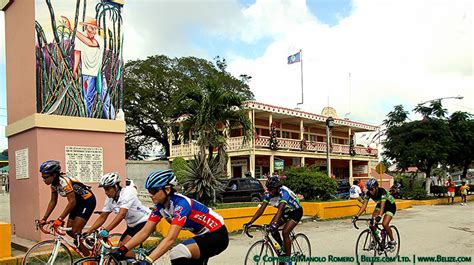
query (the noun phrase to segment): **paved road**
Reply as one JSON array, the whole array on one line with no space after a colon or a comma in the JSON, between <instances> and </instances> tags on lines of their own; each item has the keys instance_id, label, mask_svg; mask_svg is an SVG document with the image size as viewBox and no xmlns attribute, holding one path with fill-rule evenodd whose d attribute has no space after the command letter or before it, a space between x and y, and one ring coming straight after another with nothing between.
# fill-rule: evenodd
<instances>
[{"instance_id":1,"label":"paved road","mask_svg":"<svg viewBox=\"0 0 474 265\"><path fill-rule=\"evenodd\" d=\"M463 264L474 264L474 202L467 206L454 205L424 206L419 206L397 212L396 216L393 222L400 230L401 238L400 256L407 256L412 259L413 255L420 256L434 256L438 255L449 256L472 256L472 262ZM310 239L312 246L312 256L322 256L326 258L330 255L337 256L349 256L354 257L355 243L360 230L356 230L352 225L349 219L344 220L321 221L299 224L296 231L305 233ZM210 260L209 264L243 264L246 252L250 246L256 239L251 239L243 235L232 235L229 247L224 253Z\"/></svg>"}]
</instances>

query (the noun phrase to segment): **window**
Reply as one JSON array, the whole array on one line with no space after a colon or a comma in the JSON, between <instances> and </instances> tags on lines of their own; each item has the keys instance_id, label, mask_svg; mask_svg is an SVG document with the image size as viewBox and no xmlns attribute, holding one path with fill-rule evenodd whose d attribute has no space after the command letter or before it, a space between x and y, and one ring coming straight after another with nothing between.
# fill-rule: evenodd
<instances>
[{"instance_id":1,"label":"window","mask_svg":"<svg viewBox=\"0 0 474 265\"><path fill-rule=\"evenodd\" d=\"M291 138L291 133L286 131L282 131L282 138L292 139Z\"/></svg>"}]
</instances>

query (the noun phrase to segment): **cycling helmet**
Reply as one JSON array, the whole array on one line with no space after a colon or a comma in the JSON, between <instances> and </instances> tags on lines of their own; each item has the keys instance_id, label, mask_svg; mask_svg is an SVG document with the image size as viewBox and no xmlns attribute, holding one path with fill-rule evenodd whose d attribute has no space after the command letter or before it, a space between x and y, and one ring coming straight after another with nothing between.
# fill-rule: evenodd
<instances>
[{"instance_id":1,"label":"cycling helmet","mask_svg":"<svg viewBox=\"0 0 474 265\"><path fill-rule=\"evenodd\" d=\"M112 173L108 173L102 176L99 183L99 187L110 187L120 183L120 177L118 173L116 172L110 172Z\"/></svg>"},{"instance_id":2,"label":"cycling helmet","mask_svg":"<svg viewBox=\"0 0 474 265\"><path fill-rule=\"evenodd\" d=\"M145 188L148 189L161 189L167 187L172 187L177 185L178 183L175 175L173 171L171 170L164 170L160 171L157 171L150 173L145 182Z\"/></svg>"},{"instance_id":3,"label":"cycling helmet","mask_svg":"<svg viewBox=\"0 0 474 265\"><path fill-rule=\"evenodd\" d=\"M378 181L374 178L372 178L368 180L366 184L366 188L369 189L375 188L378 187Z\"/></svg>"},{"instance_id":4,"label":"cycling helmet","mask_svg":"<svg viewBox=\"0 0 474 265\"><path fill-rule=\"evenodd\" d=\"M280 183L280 178L277 176L273 176L269 178L266 183L266 186L268 190L271 190L282 186L281 181Z\"/></svg>"},{"instance_id":5,"label":"cycling helmet","mask_svg":"<svg viewBox=\"0 0 474 265\"><path fill-rule=\"evenodd\" d=\"M60 162L55 160L49 160L42 163L39 170L41 173L46 174L59 173L61 169Z\"/></svg>"}]
</instances>

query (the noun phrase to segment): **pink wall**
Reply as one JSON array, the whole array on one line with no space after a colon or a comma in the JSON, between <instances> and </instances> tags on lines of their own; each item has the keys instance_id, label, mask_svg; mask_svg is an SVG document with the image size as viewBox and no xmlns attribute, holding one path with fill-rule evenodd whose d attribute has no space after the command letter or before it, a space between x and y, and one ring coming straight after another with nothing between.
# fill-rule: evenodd
<instances>
[{"instance_id":1,"label":"pink wall","mask_svg":"<svg viewBox=\"0 0 474 265\"><path fill-rule=\"evenodd\" d=\"M60 160L64 172L65 168L65 146L90 146L103 148L103 167L104 173L116 171L125 179L125 150L124 135L119 133L109 133L84 131L64 130L36 128L13 136L9 138L9 157L11 157L11 216L12 230L20 237L35 240L45 239L48 236L42 235L34 229L34 220L42 217L45 211L50 198L50 187L44 184L38 171L38 168L42 161L53 159ZM29 179L16 180L15 163L15 150L29 148ZM92 187L97 200L96 210L101 210L105 199L105 195L103 189L99 189L97 183L87 183ZM60 197L55 210L52 214L50 218L56 218L65 207L67 202L65 198ZM123 224L115 230L122 232L126 226ZM93 215L88 224L90 224L97 218ZM114 215L111 215L108 221L111 221Z\"/></svg>"},{"instance_id":2,"label":"pink wall","mask_svg":"<svg viewBox=\"0 0 474 265\"><path fill-rule=\"evenodd\" d=\"M8 123L10 124L28 116L36 112L36 69L35 46L35 0L29 0L27 1L14 1L8 8L5 13L6 65L7 102L8 110Z\"/></svg>"}]
</instances>

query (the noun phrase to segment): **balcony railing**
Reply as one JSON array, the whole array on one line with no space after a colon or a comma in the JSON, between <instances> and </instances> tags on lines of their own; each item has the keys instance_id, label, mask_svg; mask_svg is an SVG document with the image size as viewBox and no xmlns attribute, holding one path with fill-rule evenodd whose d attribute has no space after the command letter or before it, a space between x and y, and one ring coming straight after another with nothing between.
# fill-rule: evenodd
<instances>
[{"instance_id":1,"label":"balcony railing","mask_svg":"<svg viewBox=\"0 0 474 265\"><path fill-rule=\"evenodd\" d=\"M277 138L278 144L278 150L318 153L326 153L326 143L307 141L305 150L302 150L301 140ZM175 145L171 146L171 157L190 156L198 153L200 147L195 144L184 144L180 145ZM243 144L243 137L233 137L228 139L227 146L228 144L227 151L249 150L250 146L250 142ZM270 149L270 137L266 136L258 136L254 141L256 149ZM349 145L332 144L331 154L349 155ZM378 151L374 148L370 153L367 148L355 146L356 155L363 156L378 156Z\"/></svg>"}]
</instances>

